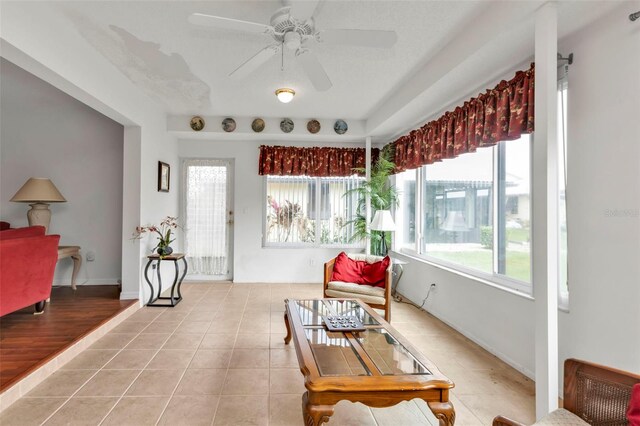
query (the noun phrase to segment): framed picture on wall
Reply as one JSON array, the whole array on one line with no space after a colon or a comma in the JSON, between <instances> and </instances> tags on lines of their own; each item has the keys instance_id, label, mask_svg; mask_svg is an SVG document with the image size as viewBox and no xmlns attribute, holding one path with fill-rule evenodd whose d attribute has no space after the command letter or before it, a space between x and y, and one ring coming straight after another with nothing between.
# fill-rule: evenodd
<instances>
[{"instance_id":1,"label":"framed picture on wall","mask_svg":"<svg viewBox=\"0 0 640 426\"><path fill-rule=\"evenodd\" d=\"M158 192L169 192L170 186L170 165L166 163L159 161L158 164Z\"/></svg>"}]
</instances>

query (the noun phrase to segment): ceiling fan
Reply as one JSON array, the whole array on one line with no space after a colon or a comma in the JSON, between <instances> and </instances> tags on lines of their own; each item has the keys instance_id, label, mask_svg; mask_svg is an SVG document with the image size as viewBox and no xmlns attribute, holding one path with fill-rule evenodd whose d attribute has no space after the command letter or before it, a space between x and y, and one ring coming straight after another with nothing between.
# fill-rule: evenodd
<instances>
[{"instance_id":1,"label":"ceiling fan","mask_svg":"<svg viewBox=\"0 0 640 426\"><path fill-rule=\"evenodd\" d=\"M295 57L316 90L325 91L331 88L332 84L322 65L311 49L313 41L333 45L346 45L367 47L386 48L392 47L397 41L396 31L347 29L336 29L316 30L313 15L320 0L305 1L299 0L277 10L271 18L270 25L210 15L195 13L189 16L189 22L195 25L257 33L269 34L275 41L264 48L228 75L233 78L243 78L257 69L284 48L295 51Z\"/></svg>"}]
</instances>

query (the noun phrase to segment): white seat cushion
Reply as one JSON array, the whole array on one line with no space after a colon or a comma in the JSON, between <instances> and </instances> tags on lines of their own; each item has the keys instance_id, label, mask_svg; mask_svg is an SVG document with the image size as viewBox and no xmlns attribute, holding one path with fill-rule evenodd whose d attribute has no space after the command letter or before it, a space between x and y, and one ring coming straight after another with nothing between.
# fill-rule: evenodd
<instances>
[{"instance_id":1,"label":"white seat cushion","mask_svg":"<svg viewBox=\"0 0 640 426\"><path fill-rule=\"evenodd\" d=\"M385 258L381 256L369 255L361 253L347 253L347 255L350 259L358 261L364 261L371 264L380 261L384 259Z\"/></svg>"},{"instance_id":2,"label":"white seat cushion","mask_svg":"<svg viewBox=\"0 0 640 426\"><path fill-rule=\"evenodd\" d=\"M384 288L376 287L368 285L336 281L331 281L327 284L327 288L333 290L351 293L360 294L384 298L385 290Z\"/></svg>"},{"instance_id":3,"label":"white seat cushion","mask_svg":"<svg viewBox=\"0 0 640 426\"><path fill-rule=\"evenodd\" d=\"M559 408L550 413L538 421L533 425L552 426L556 425L571 426L588 426L589 424L584 421L579 417L563 408Z\"/></svg>"},{"instance_id":4,"label":"white seat cushion","mask_svg":"<svg viewBox=\"0 0 640 426\"><path fill-rule=\"evenodd\" d=\"M366 303L372 304L385 305L385 289L383 288L344 282L332 281L327 284L326 294L331 297L340 298L358 298Z\"/></svg>"}]
</instances>

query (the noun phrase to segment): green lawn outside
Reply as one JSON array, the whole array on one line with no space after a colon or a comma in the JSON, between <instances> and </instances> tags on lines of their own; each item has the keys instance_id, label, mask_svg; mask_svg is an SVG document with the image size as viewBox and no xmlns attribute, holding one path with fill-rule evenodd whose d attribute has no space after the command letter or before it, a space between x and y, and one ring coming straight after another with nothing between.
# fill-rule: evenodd
<instances>
[{"instance_id":1,"label":"green lawn outside","mask_svg":"<svg viewBox=\"0 0 640 426\"><path fill-rule=\"evenodd\" d=\"M524 228L520 229L512 228L507 228L507 237L508 241L513 242L521 243L530 241L530 229Z\"/></svg>"},{"instance_id":2,"label":"green lawn outside","mask_svg":"<svg viewBox=\"0 0 640 426\"><path fill-rule=\"evenodd\" d=\"M492 252L489 250L475 250L471 251L464 251L454 252L450 251L440 252L429 252L427 255L440 259L489 273L492 273ZM512 278L528 282L530 281L530 258L529 253L517 251L507 251L506 275Z\"/></svg>"}]
</instances>

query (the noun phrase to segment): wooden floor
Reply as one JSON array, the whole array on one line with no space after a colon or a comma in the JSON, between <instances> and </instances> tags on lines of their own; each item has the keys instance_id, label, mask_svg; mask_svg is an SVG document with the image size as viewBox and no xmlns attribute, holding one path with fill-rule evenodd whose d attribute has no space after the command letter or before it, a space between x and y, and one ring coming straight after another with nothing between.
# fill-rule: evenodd
<instances>
[{"instance_id":1,"label":"wooden floor","mask_svg":"<svg viewBox=\"0 0 640 426\"><path fill-rule=\"evenodd\" d=\"M119 301L119 286L81 286L75 291L68 287L53 288L51 302L47 304L44 315L33 315L35 307L31 306L0 318L0 391L3 391L41 365L117 314L136 302L135 300Z\"/></svg>"}]
</instances>

